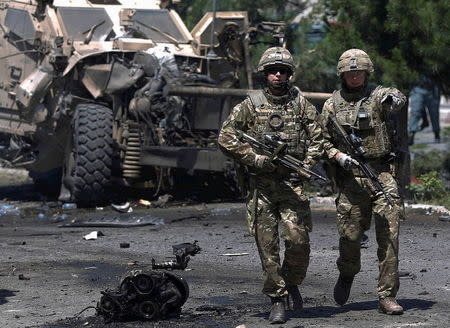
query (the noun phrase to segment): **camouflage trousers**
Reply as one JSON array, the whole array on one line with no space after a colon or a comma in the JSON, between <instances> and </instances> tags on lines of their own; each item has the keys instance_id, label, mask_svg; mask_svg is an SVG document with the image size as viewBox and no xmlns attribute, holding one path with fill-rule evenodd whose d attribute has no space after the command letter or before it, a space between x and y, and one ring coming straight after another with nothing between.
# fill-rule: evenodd
<instances>
[{"instance_id":1,"label":"camouflage trousers","mask_svg":"<svg viewBox=\"0 0 450 328\"><path fill-rule=\"evenodd\" d=\"M340 273L346 276L354 276L361 270L361 251L360 242L364 232L370 228L372 215L375 222L376 236L378 247L377 253L379 264L378 296L382 298L390 296L395 297L399 288L398 260L399 244L398 240L399 232L399 222L405 213L399 194L397 183L390 173L383 172L378 177L384 189L394 203L393 208L389 205L382 193L375 196L369 190L366 178L352 178L340 182L340 193L336 200L337 210L337 225L340 238L339 245L339 256L337 263Z\"/></svg>"},{"instance_id":2,"label":"camouflage trousers","mask_svg":"<svg viewBox=\"0 0 450 328\"><path fill-rule=\"evenodd\" d=\"M263 271L264 286L262 292L271 297L287 296L286 286L301 284L305 276L309 262L310 247L308 234L312 229L309 201L306 196L302 194L302 188L298 186L293 186L290 182L260 177L252 179L247 208L247 219L250 232L255 236ZM284 239L285 245L284 262L280 265L280 238Z\"/></svg>"}]
</instances>

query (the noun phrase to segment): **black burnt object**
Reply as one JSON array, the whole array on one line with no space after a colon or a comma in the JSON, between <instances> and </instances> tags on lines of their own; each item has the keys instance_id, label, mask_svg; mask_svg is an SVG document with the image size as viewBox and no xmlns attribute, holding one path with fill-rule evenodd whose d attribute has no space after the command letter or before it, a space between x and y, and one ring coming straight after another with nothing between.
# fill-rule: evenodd
<instances>
[{"instance_id":1,"label":"black burnt object","mask_svg":"<svg viewBox=\"0 0 450 328\"><path fill-rule=\"evenodd\" d=\"M181 308L186 301L189 295L189 288L185 279L167 271L159 270L133 270L128 272L121 278L119 287L114 290L107 290L102 292L102 296L96 307L97 314L103 317L106 323L131 319L148 320L157 320L179 315L181 312ZM156 263L152 259L152 269L185 269L189 260L189 255L193 256L199 252L201 248L195 243L185 243L173 246L173 251L176 256L176 261L172 261L161 263Z\"/></svg>"},{"instance_id":2,"label":"black burnt object","mask_svg":"<svg viewBox=\"0 0 450 328\"><path fill-rule=\"evenodd\" d=\"M174 253L176 259L160 263L155 263L157 262L152 258L152 269L161 269L172 270L176 269L183 270L186 268L191 256L193 256L200 252L201 248L197 244L197 240L192 243L185 243L179 244L172 246L173 250L173 255Z\"/></svg>"}]
</instances>

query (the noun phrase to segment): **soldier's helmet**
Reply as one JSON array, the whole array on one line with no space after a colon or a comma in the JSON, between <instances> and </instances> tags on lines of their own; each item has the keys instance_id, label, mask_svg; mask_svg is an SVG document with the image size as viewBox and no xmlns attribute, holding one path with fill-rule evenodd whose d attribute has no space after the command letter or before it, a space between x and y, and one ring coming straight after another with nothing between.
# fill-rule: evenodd
<instances>
[{"instance_id":1,"label":"soldier's helmet","mask_svg":"<svg viewBox=\"0 0 450 328\"><path fill-rule=\"evenodd\" d=\"M367 53L362 50L358 49L349 49L344 52L340 57L337 66L337 75L339 76L343 73L348 71L363 70L370 74L370 73L374 72L373 64L370 58Z\"/></svg>"},{"instance_id":2,"label":"soldier's helmet","mask_svg":"<svg viewBox=\"0 0 450 328\"><path fill-rule=\"evenodd\" d=\"M291 54L287 49L280 47L271 47L264 52L259 62L257 69L260 73L264 72L268 67L276 65L277 66L284 66L290 71L290 75L292 75L295 69L295 64L293 58Z\"/></svg>"}]
</instances>

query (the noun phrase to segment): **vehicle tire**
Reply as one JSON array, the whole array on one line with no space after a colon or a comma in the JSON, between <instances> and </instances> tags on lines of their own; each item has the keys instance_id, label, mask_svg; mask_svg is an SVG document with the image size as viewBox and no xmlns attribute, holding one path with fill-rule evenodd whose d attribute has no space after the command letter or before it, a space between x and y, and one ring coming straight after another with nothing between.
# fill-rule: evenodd
<instances>
[{"instance_id":1,"label":"vehicle tire","mask_svg":"<svg viewBox=\"0 0 450 328\"><path fill-rule=\"evenodd\" d=\"M111 174L113 151L113 144L112 131L113 117L111 109L97 104L79 104L76 108L74 116L72 120L72 149L67 167L70 169L67 176L70 182L66 184L71 192L71 200L85 206L93 206L106 201L110 199L111 181Z\"/></svg>"}]
</instances>

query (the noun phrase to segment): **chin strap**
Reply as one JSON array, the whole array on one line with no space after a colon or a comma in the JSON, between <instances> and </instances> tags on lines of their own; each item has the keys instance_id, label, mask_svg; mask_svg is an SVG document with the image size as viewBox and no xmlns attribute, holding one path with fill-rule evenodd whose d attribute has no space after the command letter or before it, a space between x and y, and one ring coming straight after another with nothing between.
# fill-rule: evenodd
<instances>
[{"instance_id":1,"label":"chin strap","mask_svg":"<svg viewBox=\"0 0 450 328\"><path fill-rule=\"evenodd\" d=\"M270 86L270 88L277 90L288 91L290 89L290 85L289 81L286 81L279 84L269 84L266 79L266 85Z\"/></svg>"}]
</instances>

